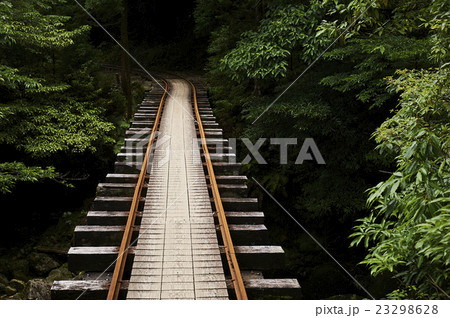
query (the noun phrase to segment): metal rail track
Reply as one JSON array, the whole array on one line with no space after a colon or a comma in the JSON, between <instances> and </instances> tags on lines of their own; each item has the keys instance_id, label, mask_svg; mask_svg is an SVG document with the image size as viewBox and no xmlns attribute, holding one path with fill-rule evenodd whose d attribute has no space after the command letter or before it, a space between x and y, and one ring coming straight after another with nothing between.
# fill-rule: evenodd
<instances>
[{"instance_id":1,"label":"metal rail track","mask_svg":"<svg viewBox=\"0 0 450 318\"><path fill-rule=\"evenodd\" d=\"M121 243L110 286L108 293L107 300L114 300L118 299L120 290L129 248L131 245L132 234L135 226L136 216L142 191L144 184L147 172L149 160L152 150L160 120L164 103L168 92L168 83L164 80L165 86L164 92L159 105L158 110L148 144L146 150L138 180L135 189L123 236Z\"/></svg>"},{"instance_id":2,"label":"metal rail track","mask_svg":"<svg viewBox=\"0 0 450 318\"><path fill-rule=\"evenodd\" d=\"M206 141L206 137L198 107L196 89L192 82L188 81L192 87L195 113L201 139L202 143L202 147L205 158L208 173L215 206L217 211L220 229L224 245L225 252L229 267L237 299L240 300L246 300L248 299L236 255L230 232L226 218L214 171L211 159Z\"/></svg>"},{"instance_id":3,"label":"metal rail track","mask_svg":"<svg viewBox=\"0 0 450 318\"><path fill-rule=\"evenodd\" d=\"M235 292L238 300L246 300L248 299L243 280L240 270L230 232L226 218L213 167L206 141L206 137L197 103L196 90L195 86L192 82L188 81L192 88L194 104L194 109L202 143L202 147L205 158L208 173L215 206L218 215L219 225L224 245L224 248L230 271ZM131 245L131 241L137 213L139 201L144 183L150 156L161 116L168 89L168 83L164 80L165 86L165 90L159 106L144 158L138 181L136 185L132 202L115 266L108 293L107 300L117 300L118 298L122 283L122 279L128 254L128 250Z\"/></svg>"}]
</instances>

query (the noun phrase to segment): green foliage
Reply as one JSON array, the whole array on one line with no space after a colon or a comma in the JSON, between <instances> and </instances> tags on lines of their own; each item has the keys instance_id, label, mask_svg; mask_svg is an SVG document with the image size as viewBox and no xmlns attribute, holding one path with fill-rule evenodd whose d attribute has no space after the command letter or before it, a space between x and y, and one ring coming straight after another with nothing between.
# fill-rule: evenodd
<instances>
[{"instance_id":1,"label":"green foliage","mask_svg":"<svg viewBox=\"0 0 450 318\"><path fill-rule=\"evenodd\" d=\"M30 12L17 12L17 14L13 14L10 21L4 21L8 24L4 31L4 41L10 44L20 44L28 46L33 46L39 49L54 48L63 48L74 44L73 38L89 30L89 26L83 26L72 31L62 29L62 25L70 19L69 17L52 15L43 15L37 11L32 11Z\"/></svg>"},{"instance_id":2,"label":"green foliage","mask_svg":"<svg viewBox=\"0 0 450 318\"><path fill-rule=\"evenodd\" d=\"M368 204L375 209L368 217L360 220L361 224L355 227L353 246L362 243L369 249L369 253L363 263L369 265L374 275L387 271L394 272L407 285L416 284L421 292L432 298L442 298L441 289L448 293L450 289L449 279L450 247L450 162L449 152L450 148L450 103L448 99L450 83L448 68L444 67L437 70L410 71L406 70L398 71L398 78L389 78L391 89L401 92L401 100L398 111L376 131L375 138L379 144L378 149L382 152L394 152L397 156L397 169L388 180L382 182L370 190Z\"/></svg>"},{"instance_id":3,"label":"green foliage","mask_svg":"<svg viewBox=\"0 0 450 318\"><path fill-rule=\"evenodd\" d=\"M392 98L396 96L396 91L390 92L386 90L386 84L384 78L391 75L398 69L402 69L411 65L412 61L425 67L431 65L428 60L428 55L431 49L431 44L429 38L421 39L417 39L405 36L395 36L387 34L381 36L375 35L370 37L369 39L361 38L350 39L345 46L333 50L325 55L326 59L341 63L339 69L331 75L325 77L321 80L321 84L329 86L338 91L345 93L353 93L360 102L368 103L373 107L381 107Z\"/></svg>"},{"instance_id":4,"label":"green foliage","mask_svg":"<svg viewBox=\"0 0 450 318\"><path fill-rule=\"evenodd\" d=\"M33 166L29 167L22 163L18 162L5 162L0 164L0 193L11 193L13 189L18 182L36 182L44 178L54 178L56 175L55 169L51 167L44 168Z\"/></svg>"},{"instance_id":5,"label":"green foliage","mask_svg":"<svg viewBox=\"0 0 450 318\"><path fill-rule=\"evenodd\" d=\"M408 300L415 299L419 300L421 299L425 299L426 297L427 296L419 292L416 286L407 286L406 288L395 290L390 293L387 295L387 299L392 300L403 300L410 299Z\"/></svg>"},{"instance_id":6,"label":"green foliage","mask_svg":"<svg viewBox=\"0 0 450 318\"><path fill-rule=\"evenodd\" d=\"M65 10L65 2L58 0L41 0L19 1L0 1L0 81L0 147L9 151L2 154L0 161L4 161L8 168L3 170L2 175L5 184L2 188L9 193L18 181L35 181L41 177L56 178L55 169L64 174L72 169L71 164L79 164L78 159L84 156L95 156L114 144L114 125L106 120L107 115L119 113L123 115L125 110L114 110L123 103L118 97L115 101L111 97L117 89L110 86L101 87L96 74L98 53L88 44L88 26L72 21L70 17L57 13ZM15 161L15 169L11 169L9 161ZM78 170L85 169L79 166Z\"/></svg>"},{"instance_id":7,"label":"green foliage","mask_svg":"<svg viewBox=\"0 0 450 318\"><path fill-rule=\"evenodd\" d=\"M114 127L112 124L104 122L99 116L100 111L92 108L89 104L70 101L66 104L60 104L56 106L51 106L43 105L39 107L12 107L10 115L0 123L0 143L13 145L17 149L25 152L36 158L47 158L59 152L74 153L81 153L87 151L96 152L96 144L113 144L114 140L104 134L111 131Z\"/></svg>"},{"instance_id":8,"label":"green foliage","mask_svg":"<svg viewBox=\"0 0 450 318\"><path fill-rule=\"evenodd\" d=\"M30 75L36 73L27 62L24 66L23 60L19 62L13 54L14 51L18 56L31 55L45 57L49 50L53 53L74 44L74 39L90 30L88 26L82 26L71 31L63 28L65 22L67 22L70 18L66 16L48 15L42 13L37 9L43 7L48 10L48 6L60 1L19 1L12 3L8 1L4 1L0 2L0 10L2 22L2 27L0 30L0 51L9 57L0 60L0 88L12 91L16 90L22 93L41 93L60 92L67 89L69 86L63 83L48 83L41 77ZM21 74L19 67L27 73L27 75ZM11 65L4 65L9 62ZM40 65L44 66L40 60ZM19 49L21 53L17 54Z\"/></svg>"},{"instance_id":9,"label":"green foliage","mask_svg":"<svg viewBox=\"0 0 450 318\"><path fill-rule=\"evenodd\" d=\"M276 78L286 74L287 66L288 62L284 60L289 54L289 52L278 45L273 43L266 43L259 37L260 33L249 31L243 34L244 39L237 43L237 48L224 57L222 63L228 67L233 73L233 79L238 79L243 77L248 78L257 78L261 79L269 76Z\"/></svg>"},{"instance_id":10,"label":"green foliage","mask_svg":"<svg viewBox=\"0 0 450 318\"><path fill-rule=\"evenodd\" d=\"M85 0L85 8L89 10L90 12L94 12L95 14L100 16L107 21L111 21L112 19L116 19L117 17L123 9L122 0Z\"/></svg>"},{"instance_id":11,"label":"green foliage","mask_svg":"<svg viewBox=\"0 0 450 318\"><path fill-rule=\"evenodd\" d=\"M259 23L257 29L238 20L223 21L212 31L209 51L211 55L207 73L211 82L210 92L215 101L217 114L233 131L235 137L244 136L255 140L260 137L284 137L297 138L300 146L290 148L290 164L279 167L279 149L275 147L262 149L265 158L271 158L268 166L261 167L251 162L247 168L248 174L253 175L276 194L284 196L295 209L304 212L301 217L315 220L317 227L328 217L344 219L354 215L365 209L363 191L368 185L366 173L383 167L371 152L372 144L366 142L377 125L372 121L374 114L370 114L350 96L335 92L320 84L322 79L340 70L342 63L330 59L319 63L294 85L272 106L274 100L309 63L314 60L331 41L331 36L325 33L319 34L317 29L335 4L330 2L314 1L309 2L277 1L267 5L264 17ZM293 165L303 139L313 137L327 163L327 168L314 167L309 164ZM260 97L249 97L248 90L254 78L261 79L262 91L268 95ZM270 109L254 124L250 124L270 105ZM235 26L240 26L242 37L236 37ZM387 72L376 78L378 82L391 73ZM350 61L347 66L350 71L355 64ZM214 25L214 20L208 19L208 26ZM224 82L223 77L237 80ZM365 87L367 83L363 81L358 88ZM353 53L352 58L358 58Z\"/></svg>"},{"instance_id":12,"label":"green foliage","mask_svg":"<svg viewBox=\"0 0 450 318\"><path fill-rule=\"evenodd\" d=\"M269 78L273 79L285 77L286 76L289 64L288 59L294 50L300 50L301 54L300 58L304 61L309 61L316 55L319 48L324 46L325 43L322 38L317 38L314 31L320 22L322 10L322 6L318 3L309 7L302 4L290 4L269 6L266 16L260 23L257 31L250 30L241 34L241 40L237 42L236 48L232 49L221 61L222 69L230 69L233 73L232 78L236 80L243 80L244 78L259 79Z\"/></svg>"},{"instance_id":13,"label":"green foliage","mask_svg":"<svg viewBox=\"0 0 450 318\"><path fill-rule=\"evenodd\" d=\"M428 28L431 30L433 46L431 52L431 57L433 60L441 65L447 62L450 55L450 29L449 25L450 21L450 1L446 0L435 1L436 0L431 2L430 6L428 8L428 14L434 18L428 20L423 23L423 26Z\"/></svg>"},{"instance_id":14,"label":"green foliage","mask_svg":"<svg viewBox=\"0 0 450 318\"><path fill-rule=\"evenodd\" d=\"M355 218L365 216L352 235L355 244L365 245L369 249L366 261L374 275L384 272L392 272L403 282L402 289L390 296L401 298L439 298L449 293L448 274L448 208L449 186L448 81L450 6L449 0L324 0L297 1L281 0L260 3L261 19L243 3L234 7L227 1L212 3L200 0L196 14L198 32L210 34L208 73L210 84L210 92L216 106L215 112L226 124L229 135L250 137L254 141L260 137L314 138L327 164L322 167L310 165L278 165L278 150L273 147L260 148L269 165L262 167L251 162L247 167L247 173L256 177L277 196L284 197L284 204L312 228L323 230L324 224L340 224L341 233L351 232L350 225ZM294 85L289 86L318 56L317 62ZM262 96L251 95L252 85L261 87ZM369 206L364 204L367 199L364 190L370 187ZM388 180L380 183L388 171L394 171ZM250 18L246 20L240 18L240 14L247 14ZM289 87L288 91L278 100L279 94ZM231 14L220 13L222 9L228 10ZM378 126L374 139L369 139ZM289 152L297 153L293 146ZM379 145L375 152L375 140Z\"/></svg>"},{"instance_id":15,"label":"green foliage","mask_svg":"<svg viewBox=\"0 0 450 318\"><path fill-rule=\"evenodd\" d=\"M368 182L364 179L365 171L371 171L382 166L377 159L373 160L369 157L372 145L366 141L370 136L370 129L376 129L371 116L356 104L348 104L338 95L318 85L317 80L323 72L317 72L317 76L311 76L307 79L301 80L275 104L255 124L247 126L244 131L245 136L255 140L262 136L292 138L297 138L299 145L289 147L289 164L280 167L279 158L279 148L263 149L265 158L270 158L269 167L262 167L256 164L250 163L248 174L255 174L261 182L275 193L286 197L297 211L302 211L302 217L323 224L326 218L344 218L352 217L364 208L364 191ZM311 163L305 163L301 165L293 165L304 138L313 137L327 164L321 167ZM242 117L251 122L259 116L273 101L273 97L258 98L244 105Z\"/></svg>"}]
</instances>

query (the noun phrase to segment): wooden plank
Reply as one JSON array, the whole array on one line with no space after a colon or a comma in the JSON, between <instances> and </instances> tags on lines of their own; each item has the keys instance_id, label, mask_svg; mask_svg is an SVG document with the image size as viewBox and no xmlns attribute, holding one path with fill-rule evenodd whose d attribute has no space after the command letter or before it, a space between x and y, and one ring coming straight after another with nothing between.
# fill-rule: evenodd
<instances>
[{"instance_id":1,"label":"wooden plank","mask_svg":"<svg viewBox=\"0 0 450 318\"><path fill-rule=\"evenodd\" d=\"M80 280L76 281L55 281L51 289L51 298L55 300L64 300L62 299L70 300L74 300L79 298L87 300L90 299L101 299L105 300L107 295L110 283L109 281L93 280ZM128 282L124 281L122 284L120 294L119 293L120 299L124 299L128 288Z\"/></svg>"},{"instance_id":2,"label":"wooden plank","mask_svg":"<svg viewBox=\"0 0 450 318\"><path fill-rule=\"evenodd\" d=\"M77 226L75 229L75 246L114 246L119 244L122 234L124 230L124 226L108 226L87 225L85 226ZM230 224L230 229L233 240L238 244L268 244L267 228L262 224ZM220 227L203 229L195 227L184 233L176 231L167 231L173 239L184 239L191 237L193 243L202 243L202 239L214 239L220 230ZM143 239L147 238L164 237L164 229L155 228L142 230L139 234L140 227L136 226L133 234L132 241L139 237Z\"/></svg>"},{"instance_id":3,"label":"wooden plank","mask_svg":"<svg viewBox=\"0 0 450 318\"><path fill-rule=\"evenodd\" d=\"M89 211L86 217L86 221L87 225L100 225L105 226L124 225L126 222L129 212L130 211ZM136 216L136 223L138 224L141 222L142 212L138 212Z\"/></svg>"},{"instance_id":4,"label":"wooden plank","mask_svg":"<svg viewBox=\"0 0 450 318\"><path fill-rule=\"evenodd\" d=\"M301 287L296 279L244 279L244 283L249 295L250 299L278 299L282 297L293 299L301 299L302 296L301 291ZM233 284L230 279L227 279L227 284L228 290L232 296L234 294Z\"/></svg>"},{"instance_id":5,"label":"wooden plank","mask_svg":"<svg viewBox=\"0 0 450 318\"><path fill-rule=\"evenodd\" d=\"M72 271L103 271L107 266L113 262L117 255L118 251L118 247L104 246L99 246L95 247L73 247L68 251L69 264ZM282 266L284 259L284 254L282 248L278 246L237 246L236 255L244 268L253 269L269 269L276 265ZM163 254L162 250L163 244L155 246L151 245L146 249L132 247L129 249L130 261L132 261L135 254L140 252L149 256ZM207 246L201 245L200 249L205 251ZM199 253L200 250L194 250L194 254ZM223 258L223 248L221 254Z\"/></svg>"},{"instance_id":6,"label":"wooden plank","mask_svg":"<svg viewBox=\"0 0 450 318\"><path fill-rule=\"evenodd\" d=\"M254 211L258 210L258 199L256 198L238 198L240 197L235 198L224 197L222 200L223 205L226 211ZM211 199L211 202L213 202L213 199Z\"/></svg>"},{"instance_id":7,"label":"wooden plank","mask_svg":"<svg viewBox=\"0 0 450 318\"><path fill-rule=\"evenodd\" d=\"M124 211L129 210L132 201L132 197L97 197L94 201L93 206L93 210L106 211L104 210L113 211ZM142 210L144 206L145 198L140 198L139 208Z\"/></svg>"},{"instance_id":8,"label":"wooden plank","mask_svg":"<svg viewBox=\"0 0 450 318\"><path fill-rule=\"evenodd\" d=\"M289 296L295 299L300 299L301 295L301 288L296 279L246 279L244 276L244 283L249 294L255 298L261 298L265 295L274 297L285 296ZM109 281L99 281L91 280L89 281L56 281L52 287L52 299L76 299L83 291L88 290L83 296L82 299L105 299L109 285ZM123 298L128 287L128 281L124 281L121 291ZM228 290L232 295L233 292L232 282L228 280L226 282ZM206 291L199 290L195 293L197 297L208 297L203 295ZM216 295L224 295L224 290L218 289Z\"/></svg>"}]
</instances>

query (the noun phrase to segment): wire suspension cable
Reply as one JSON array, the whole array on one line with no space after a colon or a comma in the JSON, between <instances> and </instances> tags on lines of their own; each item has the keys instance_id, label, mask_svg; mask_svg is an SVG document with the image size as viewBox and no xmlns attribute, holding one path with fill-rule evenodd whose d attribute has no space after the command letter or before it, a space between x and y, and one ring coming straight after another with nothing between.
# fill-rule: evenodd
<instances>
[{"instance_id":1,"label":"wire suspension cable","mask_svg":"<svg viewBox=\"0 0 450 318\"><path fill-rule=\"evenodd\" d=\"M266 190L253 176L253 181L279 206L301 229L324 251L350 278L373 300L375 300L374 296L347 270L315 237L286 209L279 203L271 193Z\"/></svg>"}]
</instances>

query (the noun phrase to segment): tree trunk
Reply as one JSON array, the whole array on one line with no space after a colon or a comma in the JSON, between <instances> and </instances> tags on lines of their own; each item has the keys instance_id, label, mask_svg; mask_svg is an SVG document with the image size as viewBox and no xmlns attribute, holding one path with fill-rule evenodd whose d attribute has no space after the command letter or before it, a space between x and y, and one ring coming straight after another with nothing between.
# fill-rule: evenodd
<instances>
[{"instance_id":1,"label":"tree trunk","mask_svg":"<svg viewBox=\"0 0 450 318\"><path fill-rule=\"evenodd\" d=\"M255 6L254 4L255 14L255 30L257 30L261 21L263 13L263 1L261 0L255 0ZM260 79L256 78L254 78L254 88L252 94L252 95L257 96L261 96L261 94Z\"/></svg>"},{"instance_id":2,"label":"tree trunk","mask_svg":"<svg viewBox=\"0 0 450 318\"><path fill-rule=\"evenodd\" d=\"M257 30L259 26L259 22L261 21L262 13L261 0L255 0L255 7L254 5L255 13L255 30Z\"/></svg>"},{"instance_id":3,"label":"tree trunk","mask_svg":"<svg viewBox=\"0 0 450 318\"><path fill-rule=\"evenodd\" d=\"M261 90L260 83L258 78L254 78L254 89L252 93L253 96L261 96Z\"/></svg>"},{"instance_id":4,"label":"tree trunk","mask_svg":"<svg viewBox=\"0 0 450 318\"><path fill-rule=\"evenodd\" d=\"M126 114L128 120L132 117L132 93L131 89L130 68L130 59L127 53L122 49L121 58L121 84L123 93L126 98ZM122 0L123 9L121 13L121 43L124 48L129 51L128 26L128 0Z\"/></svg>"}]
</instances>

